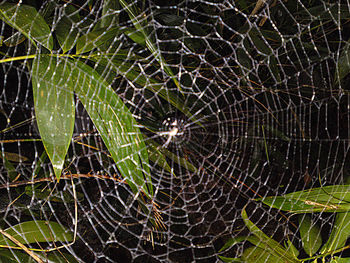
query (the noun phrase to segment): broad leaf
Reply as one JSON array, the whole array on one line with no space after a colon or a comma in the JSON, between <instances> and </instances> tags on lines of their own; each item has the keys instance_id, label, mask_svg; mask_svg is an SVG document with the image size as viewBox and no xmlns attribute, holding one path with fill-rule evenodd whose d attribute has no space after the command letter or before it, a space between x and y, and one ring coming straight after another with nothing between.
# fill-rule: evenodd
<instances>
[{"instance_id":1,"label":"broad leaf","mask_svg":"<svg viewBox=\"0 0 350 263\"><path fill-rule=\"evenodd\" d=\"M31 256L26 253L19 250L0 249L0 262L3 263L16 263L20 262L31 263L36 263L36 262ZM33 253L40 258L43 262L48 263L77 263L78 261L71 255L67 253L61 251L59 252L41 253L35 252L31 252Z\"/></svg>"},{"instance_id":2,"label":"broad leaf","mask_svg":"<svg viewBox=\"0 0 350 263\"><path fill-rule=\"evenodd\" d=\"M298 257L299 253L298 249L294 246L292 242L288 239L285 245L287 251L290 253L296 258Z\"/></svg>"},{"instance_id":3,"label":"broad leaf","mask_svg":"<svg viewBox=\"0 0 350 263\"><path fill-rule=\"evenodd\" d=\"M79 61L69 61L72 69L71 73L74 84L76 82L75 91L88 113L101 136L105 144L117 166L122 176L124 177L134 193L138 193L141 188L150 199L153 195L153 190L151 180L147 150L141 133L135 120L129 110L114 91L94 69Z\"/></svg>"},{"instance_id":4,"label":"broad leaf","mask_svg":"<svg viewBox=\"0 0 350 263\"><path fill-rule=\"evenodd\" d=\"M25 194L33 198L41 199L46 201L49 200L52 202L71 203L75 201L74 197L66 191L52 191L52 189L39 187L39 185L29 185L25 187ZM77 192L76 195L78 201L82 201L84 198L84 194Z\"/></svg>"},{"instance_id":5,"label":"broad leaf","mask_svg":"<svg viewBox=\"0 0 350 263\"><path fill-rule=\"evenodd\" d=\"M350 43L347 42L342 51L338 59L336 66L336 70L335 83L337 84L343 80L350 72Z\"/></svg>"},{"instance_id":6,"label":"broad leaf","mask_svg":"<svg viewBox=\"0 0 350 263\"><path fill-rule=\"evenodd\" d=\"M56 31L55 31L57 39L61 46L64 53L65 53L74 47L76 41L78 37L79 32L77 28L74 23L79 23L80 19L77 9L71 5L67 5L64 9L64 14L61 18L57 23L56 27Z\"/></svg>"},{"instance_id":7,"label":"broad leaf","mask_svg":"<svg viewBox=\"0 0 350 263\"><path fill-rule=\"evenodd\" d=\"M339 257L335 257L329 262L332 263L350 263L350 258L343 258Z\"/></svg>"},{"instance_id":8,"label":"broad leaf","mask_svg":"<svg viewBox=\"0 0 350 263\"><path fill-rule=\"evenodd\" d=\"M118 21L119 15L115 13L114 12L114 11L119 9L119 5L118 1L112 0L104 0L103 2L102 15L101 20L98 22L97 27L101 28L111 26L109 25L116 24L116 21Z\"/></svg>"},{"instance_id":9,"label":"broad leaf","mask_svg":"<svg viewBox=\"0 0 350 263\"><path fill-rule=\"evenodd\" d=\"M195 173L198 171L196 167L191 163L189 161L182 157L180 157L163 147L159 144L154 141L155 140L148 139L147 142L147 146L151 148L153 152L154 149L157 153L158 154L163 156L162 159L165 156L177 163L183 167L187 170L191 172Z\"/></svg>"},{"instance_id":10,"label":"broad leaf","mask_svg":"<svg viewBox=\"0 0 350 263\"><path fill-rule=\"evenodd\" d=\"M123 59L124 54L125 56L125 51L120 50L111 57L109 54L104 54L96 55L98 54L93 54L84 58L94 61L100 65L106 67L110 67L118 74L122 75L130 81L144 87L153 92L157 94L172 105L184 113L187 117L192 119L193 122L197 122L201 127L203 127L202 123L198 121L193 116L185 105L182 99L178 96L166 89L164 83L159 81L154 78L146 76L141 72L139 68L136 68L134 64Z\"/></svg>"},{"instance_id":11,"label":"broad leaf","mask_svg":"<svg viewBox=\"0 0 350 263\"><path fill-rule=\"evenodd\" d=\"M276 241L273 239L269 237L258 228L254 223L250 221L244 208L242 211L242 217L246 226L250 230L252 234L256 236L261 242L259 245L260 248L264 248L259 252L263 252L263 250L265 250L270 254L276 258L281 258L279 259L284 260L280 262L300 262L281 245ZM255 262L253 261L247 261L250 262Z\"/></svg>"},{"instance_id":12,"label":"broad leaf","mask_svg":"<svg viewBox=\"0 0 350 263\"><path fill-rule=\"evenodd\" d=\"M305 251L310 257L316 253L321 246L322 245L322 241L321 234L319 226L312 222L311 217L307 215L302 215L300 216L299 217L299 230L303 247Z\"/></svg>"},{"instance_id":13,"label":"broad leaf","mask_svg":"<svg viewBox=\"0 0 350 263\"><path fill-rule=\"evenodd\" d=\"M120 27L114 27L110 28L103 28L94 30L82 36L77 40L76 53L77 54L84 53L90 51L95 48L98 47L103 44L107 41L114 38L120 34L121 32L119 28Z\"/></svg>"},{"instance_id":14,"label":"broad leaf","mask_svg":"<svg viewBox=\"0 0 350 263\"><path fill-rule=\"evenodd\" d=\"M132 2L133 1L127 0L119 0L119 1L122 6L127 12L133 24L137 31L141 33L144 39L144 41L147 47L152 54L157 60L161 67L172 79L179 90L181 93L182 91L180 84L170 68L162 56L159 49L157 48L146 31L145 28L147 21L142 21L137 18L138 17L140 12L137 9ZM137 42L141 41L140 37ZM129 34L130 36L130 31Z\"/></svg>"},{"instance_id":15,"label":"broad leaf","mask_svg":"<svg viewBox=\"0 0 350 263\"><path fill-rule=\"evenodd\" d=\"M335 185L318 188L313 188L308 190L290 193L283 196L273 197L275 196L260 198L256 200L260 200L267 205L274 208L295 213L327 212L344 212L349 211L350 207L350 185Z\"/></svg>"},{"instance_id":16,"label":"broad leaf","mask_svg":"<svg viewBox=\"0 0 350 263\"><path fill-rule=\"evenodd\" d=\"M43 55L44 56L38 56L33 60L32 79L35 111L38 127L43 144L53 166L54 171L58 180L60 178L64 162L72 136L74 127L75 113L73 90L74 85L70 77L70 66L63 60L59 60L56 58Z\"/></svg>"},{"instance_id":17,"label":"broad leaf","mask_svg":"<svg viewBox=\"0 0 350 263\"><path fill-rule=\"evenodd\" d=\"M350 235L350 212L346 212L342 213L337 213L335 221L333 225L332 231L325 245L322 247L321 252L322 254L331 252L343 247L345 244Z\"/></svg>"},{"instance_id":18,"label":"broad leaf","mask_svg":"<svg viewBox=\"0 0 350 263\"><path fill-rule=\"evenodd\" d=\"M6 229L4 231L12 236L16 239L21 243L25 245L26 244L45 242L59 242L57 241L66 242L71 242L73 239L73 233L69 231L61 225L55 222L50 222L38 220L36 221L29 221L18 224ZM11 241L6 237L0 234L0 245L9 246L18 246Z\"/></svg>"},{"instance_id":19,"label":"broad leaf","mask_svg":"<svg viewBox=\"0 0 350 263\"><path fill-rule=\"evenodd\" d=\"M281 256L279 257L275 255L270 253L270 252L259 247L250 247L246 249L245 249L241 257L242 262L247 262L262 263L271 262L276 263L280 263L293 262L291 261L287 261Z\"/></svg>"},{"instance_id":20,"label":"broad leaf","mask_svg":"<svg viewBox=\"0 0 350 263\"><path fill-rule=\"evenodd\" d=\"M27 5L12 3L8 3L4 2L0 4L0 19L11 26L19 31L29 39L36 45L35 41L39 43L51 51L53 48L53 40L50 29L45 21L35 8Z\"/></svg>"},{"instance_id":21,"label":"broad leaf","mask_svg":"<svg viewBox=\"0 0 350 263\"><path fill-rule=\"evenodd\" d=\"M176 176L173 170L168 163L165 157L159 149L148 140L146 142L148 151L149 159L152 162L171 174L175 176Z\"/></svg>"},{"instance_id":22,"label":"broad leaf","mask_svg":"<svg viewBox=\"0 0 350 263\"><path fill-rule=\"evenodd\" d=\"M15 167L14 166L8 159L6 153L1 151L0 155L0 159L2 159L2 162L3 166L6 170L8 176L11 181L16 180L14 179L18 176L18 172L17 172Z\"/></svg>"}]
</instances>

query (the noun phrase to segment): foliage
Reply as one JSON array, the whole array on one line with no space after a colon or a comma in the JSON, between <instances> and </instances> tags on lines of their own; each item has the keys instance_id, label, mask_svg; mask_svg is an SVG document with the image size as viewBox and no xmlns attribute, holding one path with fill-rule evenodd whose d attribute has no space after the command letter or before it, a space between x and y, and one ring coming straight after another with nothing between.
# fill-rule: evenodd
<instances>
[{"instance_id":1,"label":"foliage","mask_svg":"<svg viewBox=\"0 0 350 263\"><path fill-rule=\"evenodd\" d=\"M143 135L130 110L113 89L111 85L119 74L134 84L145 87L151 92L157 93L163 99L189 116L192 116L185 108L181 97L167 90L162 80L144 76L144 68L135 67L134 60L146 59L129 50L130 45L144 45L156 59L152 66L156 69L164 69L180 92L179 82L153 42L153 38L144 27L148 21L139 21L141 10L126 1L119 1L125 7L135 27L121 28L115 19L107 14L112 6L105 1L104 12L105 16L91 29L87 29L85 24L81 23L83 10L79 10L73 5L58 5L63 15L56 24L52 23L53 3L47 3L44 9L37 10L31 5L4 2L0 4L0 19L18 31L3 42L7 47L20 46L23 54L17 57L8 57L0 61L4 63L23 60L31 74L36 118L37 124L45 151L42 157L48 156L58 182L61 178L69 147L71 143L75 120L75 95L84 106L121 174L135 195L142 195L137 199L147 203L153 198L154 192L151 180L150 161L162 167L173 174L174 172L169 166L165 156L171 156L170 152L159 147L156 142L149 139L146 146ZM37 242L71 241L71 236L63 235L65 231L59 229L60 224L33 221L23 223L6 230L10 232L16 229L17 236L22 245ZM24 191L28 195L45 200L49 199L54 202L69 201L69 196L56 196L50 191L37 187ZM0 250L0 256L10 262L19 258L24 261L30 261L30 256L19 251L10 253L6 250ZM71 257L68 255L50 253L47 258L42 259L51 262L62 262L61 256ZM3 153L1 157L11 173L14 169L8 159L9 154ZM177 162L193 171L196 169L187 160L180 158ZM123 33L131 40L127 45L117 40ZM148 207L142 204L141 208L148 214ZM50 226L51 236L44 228ZM157 227L156 223L151 217L150 221ZM39 172L40 164L34 171ZM26 231L29 226L32 232ZM56 239L49 238L57 235Z\"/></svg>"},{"instance_id":2,"label":"foliage","mask_svg":"<svg viewBox=\"0 0 350 263\"><path fill-rule=\"evenodd\" d=\"M334 255L349 247L344 245L346 241L350 236L350 223L349 225L350 214L349 209L342 206L347 203L347 198L349 185L336 185L319 188L313 188L305 191L295 192L279 197L267 197L258 199L268 206L294 214L299 214L299 232L301 239L303 249L309 257L302 259L298 258L299 252L289 239L283 246L262 232L254 223L250 221L245 210L242 210L242 217L247 227L253 236L235 238L228 240L226 244L221 248L221 252L246 239L255 246L245 249L241 257L237 258L219 257L225 262L234 262L238 261L251 262L266 262L265 260L276 262L303 262ZM311 218L307 213L313 213L316 212L336 212L336 217L332 229L327 241L323 244L321 234L321 229ZM333 257L332 262L342 262L350 259L346 258Z\"/></svg>"},{"instance_id":3,"label":"foliage","mask_svg":"<svg viewBox=\"0 0 350 263\"><path fill-rule=\"evenodd\" d=\"M37 122L43 144L50 159L56 176L59 181L73 132L75 115L74 94L82 101L119 170L121 174L125 178L135 194L141 190L150 199L153 194L152 185L150 177L148 153L139 129L131 113L128 109L109 86L113 80L104 74L86 64L92 62L101 67L111 66L111 70L140 85L148 87L152 92L157 92L175 106L184 110L181 100L164 93L161 82L146 78L130 62L133 58L128 51L118 47L119 43L114 40L121 34L126 32L130 35L132 29L123 30L109 18L109 24L104 21L104 27L97 23L90 32L84 33L85 28L77 28L73 23L80 21L79 13L73 5L67 5L60 7L65 15L57 24L55 28L55 35L63 53L58 55L53 45L53 38L49 26L43 18L41 13L31 6L4 3L0 6L1 14L1 19L16 29L29 39L36 48L35 54L24 56L18 59L35 59L28 66L32 73L34 101ZM128 13L135 26L135 30L142 29L140 37L144 39L147 46L160 64L168 73L178 87L178 83L165 61L138 20L139 10L135 7L129 8L128 2L122 1L122 5L127 7ZM1 62L15 61L19 58L8 58ZM152 159L165 159L160 156ZM46 14L47 21L51 18Z\"/></svg>"}]
</instances>

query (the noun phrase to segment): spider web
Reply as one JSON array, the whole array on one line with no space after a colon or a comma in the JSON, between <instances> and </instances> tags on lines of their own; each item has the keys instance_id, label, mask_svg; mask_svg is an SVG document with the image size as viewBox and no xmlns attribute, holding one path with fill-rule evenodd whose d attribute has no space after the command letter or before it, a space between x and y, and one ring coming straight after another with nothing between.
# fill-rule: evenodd
<instances>
[{"instance_id":1,"label":"spider web","mask_svg":"<svg viewBox=\"0 0 350 263\"><path fill-rule=\"evenodd\" d=\"M137 34L126 30L135 27L126 8L117 1L28 1L17 3L32 6L43 16L53 32L63 18L68 18L72 26L67 32L77 31L83 35L93 31L95 25L103 24L105 32L117 24L123 31L86 53L110 52L107 62L100 60L86 62L108 81L133 115L143 135L149 154L160 150L163 154L149 162L154 193L152 202L163 225L157 228L148 222L156 215L154 211L147 213L141 209L138 196L133 192L108 152L106 146L79 98L75 96L75 125L61 180L56 185L53 167L45 154L35 117L32 84L33 73L27 66L29 60L2 62L1 67L0 120L2 161L0 166L1 224L5 228L25 221L38 220L54 221L77 233L76 242L62 250L72 255L80 262L218 262L218 255L239 257L250 242L241 242L224 254L218 251L231 238L250 234L240 215L244 207L252 221L268 235L282 243L288 238L302 251L301 239L295 228L297 220L254 200L260 197L275 196L320 186L344 184L349 180L349 113L347 43L350 14L348 1L329 2L301 1L191 1L127 1L126 7L138 7L139 13L137 17L179 82L180 90L156 57L142 41L137 41ZM0 48L2 59L35 54L35 46L27 40L19 44L21 37L15 29L2 22L0 31L4 42ZM321 225L323 236L329 236L335 215L314 213L312 218ZM120 49L127 50L124 67L113 71L109 68ZM163 87L157 91L152 90L152 78ZM62 53L59 43L55 43L56 53ZM74 7L75 13L68 12L67 6ZM44 191L51 194L43 197L40 193ZM183 103L177 107L174 98ZM67 53L75 54L76 46ZM138 74L133 78L127 77L134 72ZM6 161L13 165L12 171Z\"/></svg>"}]
</instances>

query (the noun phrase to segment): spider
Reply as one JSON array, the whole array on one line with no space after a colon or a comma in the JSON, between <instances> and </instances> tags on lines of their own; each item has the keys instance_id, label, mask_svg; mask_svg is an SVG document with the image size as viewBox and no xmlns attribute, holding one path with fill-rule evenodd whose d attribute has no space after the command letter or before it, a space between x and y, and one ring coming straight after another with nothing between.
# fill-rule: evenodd
<instances>
[{"instance_id":1,"label":"spider","mask_svg":"<svg viewBox=\"0 0 350 263\"><path fill-rule=\"evenodd\" d=\"M163 122L164 127L165 131L160 132L159 135L164 136L168 136L166 141L163 145L163 148L167 148L172 141L176 143L179 142L178 138L184 135L185 131L184 130L184 126L185 122L183 119L179 119L172 117L167 117Z\"/></svg>"}]
</instances>

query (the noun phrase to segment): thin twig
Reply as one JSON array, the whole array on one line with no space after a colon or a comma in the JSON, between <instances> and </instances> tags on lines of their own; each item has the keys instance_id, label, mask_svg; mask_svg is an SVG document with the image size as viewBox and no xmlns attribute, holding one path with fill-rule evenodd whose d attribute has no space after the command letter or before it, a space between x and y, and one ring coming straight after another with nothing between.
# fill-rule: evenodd
<instances>
[{"instance_id":1,"label":"thin twig","mask_svg":"<svg viewBox=\"0 0 350 263\"><path fill-rule=\"evenodd\" d=\"M9 239L22 249L36 261L39 263L44 263L36 254L31 251L25 246L14 237L9 234L1 229L0 228L0 233Z\"/></svg>"}]
</instances>

